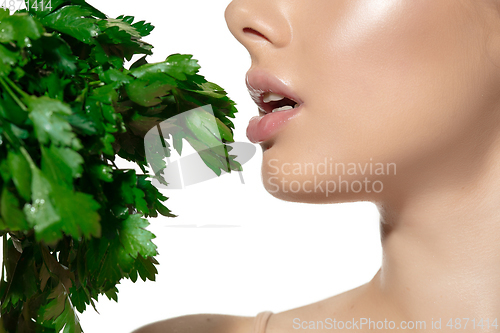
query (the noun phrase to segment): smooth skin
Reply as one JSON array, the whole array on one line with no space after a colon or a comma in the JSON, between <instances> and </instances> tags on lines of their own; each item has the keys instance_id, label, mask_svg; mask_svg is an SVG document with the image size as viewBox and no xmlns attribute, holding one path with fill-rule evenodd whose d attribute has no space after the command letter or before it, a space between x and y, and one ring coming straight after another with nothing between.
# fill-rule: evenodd
<instances>
[{"instance_id":1,"label":"smooth skin","mask_svg":"<svg viewBox=\"0 0 500 333\"><path fill-rule=\"evenodd\" d=\"M230 31L251 55L252 67L264 70L286 83L304 102L302 111L269 141L262 143L264 149L262 171L264 187L281 200L312 203L333 203L353 201L372 201L379 207L383 254L382 266L371 281L357 288L319 302L272 315L266 333L282 333L308 331L293 328L293 319L320 321L330 317L339 320L362 318L395 321L426 321L426 328L412 331L433 332L430 321L442 318L441 331L457 331L446 326L447 319L464 318L500 321L500 0L233 0L224 14ZM341 174L346 181L381 180L384 190L326 194L306 186L313 179L313 174L283 172L279 166L324 162L325 158L341 163L395 163L397 172L383 175ZM195 315L171 319L136 332L213 332L205 323L208 319L218 322L217 332L250 333L253 317ZM495 332L494 328L474 328L470 325L460 332ZM317 181L337 180L339 174L314 175ZM298 192L282 184L277 190L276 178L283 184L305 184ZM317 329L318 333L332 331Z\"/></svg>"}]
</instances>

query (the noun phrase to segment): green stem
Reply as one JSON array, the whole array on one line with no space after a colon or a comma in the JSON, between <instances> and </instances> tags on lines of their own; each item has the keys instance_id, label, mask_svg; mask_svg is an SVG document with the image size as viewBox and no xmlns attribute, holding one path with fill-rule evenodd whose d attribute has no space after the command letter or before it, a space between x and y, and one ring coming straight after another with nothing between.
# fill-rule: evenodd
<instances>
[{"instance_id":1,"label":"green stem","mask_svg":"<svg viewBox=\"0 0 500 333\"><path fill-rule=\"evenodd\" d=\"M27 150L23 147L20 147L20 150L23 156L25 157L29 164L32 171L36 169L36 166Z\"/></svg>"},{"instance_id":2,"label":"green stem","mask_svg":"<svg viewBox=\"0 0 500 333\"><path fill-rule=\"evenodd\" d=\"M13 89L17 91L16 92L22 96L22 98L26 98L30 96L29 95L21 89L13 82L7 77L5 77L6 82L10 84Z\"/></svg>"},{"instance_id":3,"label":"green stem","mask_svg":"<svg viewBox=\"0 0 500 333\"><path fill-rule=\"evenodd\" d=\"M86 100L86 98L88 91L89 88L87 83L86 82L85 87L82 92L76 99L77 102L81 102L82 104L82 109L83 111L85 106Z\"/></svg>"},{"instance_id":4,"label":"green stem","mask_svg":"<svg viewBox=\"0 0 500 333\"><path fill-rule=\"evenodd\" d=\"M5 81L4 78L0 77L0 83L14 100L19 106L23 111L28 111L27 107L23 104L10 88Z\"/></svg>"}]
</instances>

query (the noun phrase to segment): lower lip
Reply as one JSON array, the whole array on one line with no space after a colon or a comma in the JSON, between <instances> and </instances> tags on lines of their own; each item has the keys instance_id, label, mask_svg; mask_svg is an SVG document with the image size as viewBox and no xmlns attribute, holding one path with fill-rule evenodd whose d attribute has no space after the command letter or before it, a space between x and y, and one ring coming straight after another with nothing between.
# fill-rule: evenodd
<instances>
[{"instance_id":1,"label":"lower lip","mask_svg":"<svg viewBox=\"0 0 500 333\"><path fill-rule=\"evenodd\" d=\"M293 118L300 112L301 106L293 109L283 111L279 111L267 114L263 116L256 116L251 119L247 128L247 136L250 141L254 143L260 143L266 141L270 139L276 134Z\"/></svg>"}]
</instances>

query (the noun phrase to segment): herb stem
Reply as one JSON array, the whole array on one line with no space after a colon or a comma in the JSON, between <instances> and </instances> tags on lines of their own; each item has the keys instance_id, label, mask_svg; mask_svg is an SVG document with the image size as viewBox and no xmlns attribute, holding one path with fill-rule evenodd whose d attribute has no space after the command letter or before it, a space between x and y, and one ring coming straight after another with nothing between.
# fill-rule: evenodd
<instances>
[{"instance_id":1,"label":"herb stem","mask_svg":"<svg viewBox=\"0 0 500 333\"><path fill-rule=\"evenodd\" d=\"M10 88L5 81L4 78L0 77L0 83L19 106L23 111L28 111L27 107L23 104ZM5 79L7 79L6 77Z\"/></svg>"},{"instance_id":2,"label":"herb stem","mask_svg":"<svg viewBox=\"0 0 500 333\"><path fill-rule=\"evenodd\" d=\"M18 86L7 77L5 77L6 82L10 84L13 89L24 98L30 97L29 96L29 95L18 87Z\"/></svg>"}]
</instances>

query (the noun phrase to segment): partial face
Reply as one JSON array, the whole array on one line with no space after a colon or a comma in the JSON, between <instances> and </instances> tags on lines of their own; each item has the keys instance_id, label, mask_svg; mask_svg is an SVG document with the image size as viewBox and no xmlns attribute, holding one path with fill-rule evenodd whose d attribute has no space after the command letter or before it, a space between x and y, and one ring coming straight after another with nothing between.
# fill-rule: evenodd
<instances>
[{"instance_id":1,"label":"partial face","mask_svg":"<svg viewBox=\"0 0 500 333\"><path fill-rule=\"evenodd\" d=\"M301 102L299 110L288 110L290 117L281 116L281 125L269 120L253 138L266 139L261 144L264 150L262 172L264 185L271 194L284 200L307 202L333 202L359 200L379 200L385 195L400 193L434 180L464 176L478 158L481 148L499 129L498 99L500 95L499 68L500 28L495 0L235 0L226 9L226 18L230 31L248 50L252 59L251 73L264 73L281 81ZM261 79L253 82L259 86L265 80Z\"/></svg>"}]
</instances>

